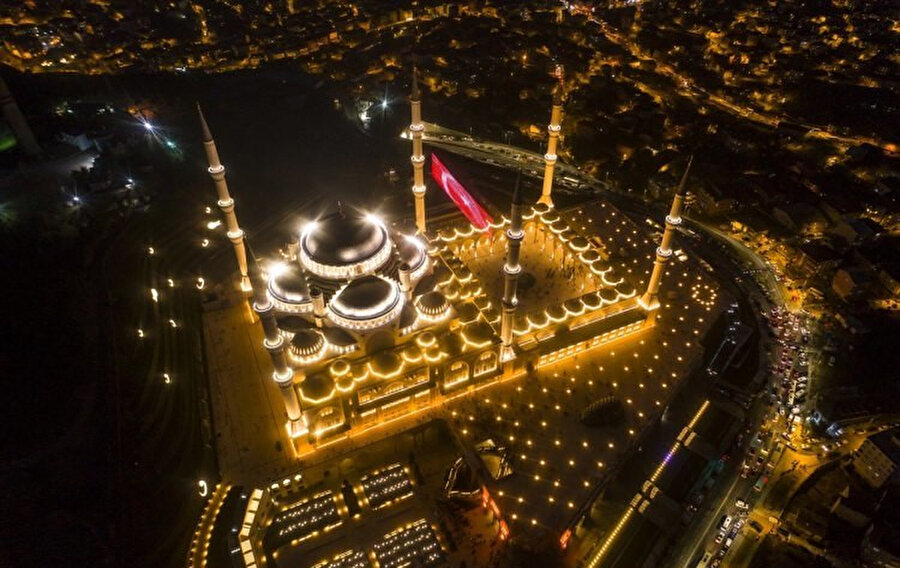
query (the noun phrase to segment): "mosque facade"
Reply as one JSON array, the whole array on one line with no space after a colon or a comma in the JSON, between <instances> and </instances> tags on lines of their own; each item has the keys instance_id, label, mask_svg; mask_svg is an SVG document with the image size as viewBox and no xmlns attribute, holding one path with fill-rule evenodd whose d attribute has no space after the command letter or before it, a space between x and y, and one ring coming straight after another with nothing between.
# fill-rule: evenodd
<instances>
[{"instance_id":1,"label":"mosque facade","mask_svg":"<svg viewBox=\"0 0 900 568\"><path fill-rule=\"evenodd\" d=\"M453 396L543 367L642 331L654 322L660 284L683 199L684 183L679 187L646 292L638 294L631 276L610 258L615 244L577 230L579 211L558 211L551 196L563 97L554 95L541 199L533 205L522 204L517 180L510 214L480 229L460 218L429 225L425 209L426 193L423 171L421 100L415 79L410 100L415 232L402 233L377 216L346 204L336 204L334 211L301 227L277 258L257 259L240 228L216 148L205 119L200 115L209 164L241 275L241 288L250 294L250 303L263 328L273 370L271 375L283 398L287 430L295 445L319 446L352 430L360 430L425 410ZM520 277L530 270L521 254L530 248L557 262L568 293L521 305ZM488 282L496 273L498 282Z\"/></svg>"}]
</instances>

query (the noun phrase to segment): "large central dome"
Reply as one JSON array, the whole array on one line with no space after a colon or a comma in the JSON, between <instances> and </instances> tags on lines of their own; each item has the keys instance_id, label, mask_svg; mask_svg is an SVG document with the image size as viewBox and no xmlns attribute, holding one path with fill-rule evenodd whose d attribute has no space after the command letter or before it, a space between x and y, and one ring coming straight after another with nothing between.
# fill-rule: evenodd
<instances>
[{"instance_id":1,"label":"large central dome","mask_svg":"<svg viewBox=\"0 0 900 568\"><path fill-rule=\"evenodd\" d=\"M386 228L375 218L353 209L340 211L322 218L305 228L300 238L301 261L308 270L323 277L336 278L345 278L371 271L377 268L386 261L390 254L391 247Z\"/></svg>"}]
</instances>

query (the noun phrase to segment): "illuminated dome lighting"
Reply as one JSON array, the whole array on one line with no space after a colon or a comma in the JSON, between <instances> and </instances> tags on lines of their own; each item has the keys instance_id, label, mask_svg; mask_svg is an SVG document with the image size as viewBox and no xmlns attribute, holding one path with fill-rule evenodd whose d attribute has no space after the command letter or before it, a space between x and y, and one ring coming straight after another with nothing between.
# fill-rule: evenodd
<instances>
[{"instance_id":1,"label":"illuminated dome lighting","mask_svg":"<svg viewBox=\"0 0 900 568\"><path fill-rule=\"evenodd\" d=\"M554 304L547 309L546 312L547 315L552 321L559 322L565 319L567 315L566 310L562 306L558 304Z\"/></svg>"},{"instance_id":2,"label":"illuminated dome lighting","mask_svg":"<svg viewBox=\"0 0 900 568\"><path fill-rule=\"evenodd\" d=\"M397 248L401 261L409 265L411 272L415 273L418 269L424 265L427 257L425 244L417 238L411 236L405 235L397 241Z\"/></svg>"},{"instance_id":3,"label":"illuminated dome lighting","mask_svg":"<svg viewBox=\"0 0 900 568\"><path fill-rule=\"evenodd\" d=\"M469 325L462 329L461 334L464 341L468 346L476 348L483 348L490 344L494 335L492 328L485 322L479 321Z\"/></svg>"},{"instance_id":4,"label":"illuminated dome lighting","mask_svg":"<svg viewBox=\"0 0 900 568\"><path fill-rule=\"evenodd\" d=\"M369 275L352 281L339 292L329 305L329 314L332 321L339 326L359 330L379 327L391 322L398 316L403 306L403 295L400 290L399 284L379 276Z\"/></svg>"},{"instance_id":5,"label":"illuminated dome lighting","mask_svg":"<svg viewBox=\"0 0 900 568\"><path fill-rule=\"evenodd\" d=\"M434 346L437 342L435 337L433 333L429 331L425 331L419 335L416 339L416 343L421 347L426 348Z\"/></svg>"},{"instance_id":6,"label":"illuminated dome lighting","mask_svg":"<svg viewBox=\"0 0 900 568\"><path fill-rule=\"evenodd\" d=\"M329 370L332 376L336 377L340 377L345 375L349 375L351 370L350 365L346 359L337 359L331 363L329 367Z\"/></svg>"},{"instance_id":7,"label":"illuminated dome lighting","mask_svg":"<svg viewBox=\"0 0 900 568\"><path fill-rule=\"evenodd\" d=\"M612 267L607 261L601 259L593 262L591 266L592 271L596 273L605 273L610 271Z\"/></svg>"},{"instance_id":8,"label":"illuminated dome lighting","mask_svg":"<svg viewBox=\"0 0 900 568\"><path fill-rule=\"evenodd\" d=\"M582 301L587 308L592 309L596 309L600 307L601 303L599 295L595 292L582 296Z\"/></svg>"},{"instance_id":9,"label":"illuminated dome lighting","mask_svg":"<svg viewBox=\"0 0 900 568\"><path fill-rule=\"evenodd\" d=\"M297 332L293 337L290 343L290 349L295 355L306 358L318 355L325 348L325 341L322 335L315 331L307 329Z\"/></svg>"},{"instance_id":10,"label":"illuminated dome lighting","mask_svg":"<svg viewBox=\"0 0 900 568\"><path fill-rule=\"evenodd\" d=\"M392 376L399 372L403 366L403 362L400 356L396 353L392 351L382 351L372 357L368 363L370 371L377 377L382 378Z\"/></svg>"},{"instance_id":11,"label":"illuminated dome lighting","mask_svg":"<svg viewBox=\"0 0 900 568\"><path fill-rule=\"evenodd\" d=\"M374 271L385 263L391 254L391 245L387 230L381 222L373 216L351 209L347 211L342 210L311 223L303 229L300 239L300 259L303 266L316 275L329 279L349 278Z\"/></svg>"},{"instance_id":12,"label":"illuminated dome lighting","mask_svg":"<svg viewBox=\"0 0 900 568\"><path fill-rule=\"evenodd\" d=\"M539 202L539 203L534 204L533 209L536 213L541 214L547 213L550 209L550 207L548 204Z\"/></svg>"},{"instance_id":13,"label":"illuminated dome lighting","mask_svg":"<svg viewBox=\"0 0 900 568\"><path fill-rule=\"evenodd\" d=\"M635 289L631 284L626 282L622 282L615 287L616 291L623 297L630 297L636 294Z\"/></svg>"},{"instance_id":14,"label":"illuminated dome lighting","mask_svg":"<svg viewBox=\"0 0 900 568\"><path fill-rule=\"evenodd\" d=\"M432 320L435 320L444 316L449 312L449 305L444 295L437 291L431 291L419 297L416 301L416 306L423 315Z\"/></svg>"},{"instance_id":15,"label":"illuminated dome lighting","mask_svg":"<svg viewBox=\"0 0 900 568\"><path fill-rule=\"evenodd\" d=\"M302 312L311 309L308 286L305 278L300 267L294 264L285 267L279 274L271 276L268 285L269 292L279 311L290 312Z\"/></svg>"},{"instance_id":16,"label":"illuminated dome lighting","mask_svg":"<svg viewBox=\"0 0 900 568\"><path fill-rule=\"evenodd\" d=\"M561 216L557 212L552 210L548 210L547 212L541 215L541 217L545 223L550 224L559 220Z\"/></svg>"},{"instance_id":17,"label":"illuminated dome lighting","mask_svg":"<svg viewBox=\"0 0 900 568\"><path fill-rule=\"evenodd\" d=\"M618 298L618 295L614 289L610 288L604 288L599 291L600 298L603 302L607 304L615 302Z\"/></svg>"},{"instance_id":18,"label":"illuminated dome lighting","mask_svg":"<svg viewBox=\"0 0 900 568\"><path fill-rule=\"evenodd\" d=\"M595 250L591 249L585 251L580 254L580 257L583 262L589 263L589 264L601 259L600 254Z\"/></svg>"},{"instance_id":19,"label":"illuminated dome lighting","mask_svg":"<svg viewBox=\"0 0 900 568\"><path fill-rule=\"evenodd\" d=\"M333 380L324 374L321 373L310 376L304 380L300 387L300 392L303 399L308 402L315 404L323 402L329 399L334 395L335 389L335 384Z\"/></svg>"}]
</instances>

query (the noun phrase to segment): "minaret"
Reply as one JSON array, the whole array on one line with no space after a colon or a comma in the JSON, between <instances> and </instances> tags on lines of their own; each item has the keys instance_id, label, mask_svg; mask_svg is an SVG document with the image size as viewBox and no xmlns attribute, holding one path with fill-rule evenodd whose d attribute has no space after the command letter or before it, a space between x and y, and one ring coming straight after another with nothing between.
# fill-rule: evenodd
<instances>
[{"instance_id":1,"label":"minaret","mask_svg":"<svg viewBox=\"0 0 900 568\"><path fill-rule=\"evenodd\" d=\"M4 118L11 128L18 143L26 155L30 157L36 157L40 155L42 151L35 138L31 129L2 77L0 77L0 105Z\"/></svg>"},{"instance_id":2,"label":"minaret","mask_svg":"<svg viewBox=\"0 0 900 568\"><path fill-rule=\"evenodd\" d=\"M421 118L421 100L418 86L416 69L414 65L413 69L412 86L410 99L411 113L410 136L412 140L412 151L411 161L413 166L414 180L412 188L415 201L416 232L423 235L426 230L425 203L424 160L422 136L425 128Z\"/></svg>"},{"instance_id":3,"label":"minaret","mask_svg":"<svg viewBox=\"0 0 900 568\"><path fill-rule=\"evenodd\" d=\"M507 250L507 258L503 268L504 278L504 292L502 300L501 327L501 362L511 361L515 356L513 349L513 328L515 311L518 303L517 293L518 276L522 269L519 263L519 253L524 234L522 227L522 202L520 192L521 168L518 173L512 200L510 220L510 225L506 232L508 245Z\"/></svg>"},{"instance_id":4,"label":"minaret","mask_svg":"<svg viewBox=\"0 0 900 568\"><path fill-rule=\"evenodd\" d=\"M225 167L221 164L215 143L199 104L197 106L204 139L204 145L209 164L208 171L215 184L218 196L218 205L225 217L228 238L233 244L241 278L241 290L248 293L251 289L248 277L246 252L244 246L244 231L239 227L235 212L235 204L229 193L225 177Z\"/></svg>"},{"instance_id":5,"label":"minaret","mask_svg":"<svg viewBox=\"0 0 900 568\"><path fill-rule=\"evenodd\" d=\"M269 353L274 369L272 377L282 394L288 418L288 430L292 437L302 431L300 403L296 391L293 386L293 370L288 366L284 349L284 340L279 331L275 317L274 306L268 295L266 282L258 263L251 250L248 243L244 248L249 254L249 279L252 291L252 308L259 316L265 335L264 346Z\"/></svg>"},{"instance_id":6,"label":"minaret","mask_svg":"<svg viewBox=\"0 0 900 568\"><path fill-rule=\"evenodd\" d=\"M545 169L543 183L542 194L538 201L540 203L546 203L549 207L553 205L551 197L555 164L557 160L557 154L556 154L558 139L561 128L562 100L562 90L561 85L558 85L554 92L550 123L548 126L548 140L547 151L544 156L545 164Z\"/></svg>"},{"instance_id":7,"label":"minaret","mask_svg":"<svg viewBox=\"0 0 900 568\"><path fill-rule=\"evenodd\" d=\"M639 300L639 304L650 313L648 321L652 323L660 306L658 297L660 282L665 266L672 254L671 243L675 229L682 223L681 209L685 196L685 187L693 157L692 155L688 161L685 171L675 194L669 215L665 219L665 228L660 246L656 250L656 257L653 269L646 292Z\"/></svg>"}]
</instances>

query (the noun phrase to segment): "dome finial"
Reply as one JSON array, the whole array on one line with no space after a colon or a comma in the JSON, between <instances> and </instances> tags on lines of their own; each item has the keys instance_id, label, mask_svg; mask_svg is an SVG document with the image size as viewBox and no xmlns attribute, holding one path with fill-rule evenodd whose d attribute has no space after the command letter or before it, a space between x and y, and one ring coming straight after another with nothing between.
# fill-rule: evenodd
<instances>
[{"instance_id":1,"label":"dome finial","mask_svg":"<svg viewBox=\"0 0 900 568\"><path fill-rule=\"evenodd\" d=\"M342 203L339 199L337 202L338 215L342 218L344 217L344 213Z\"/></svg>"}]
</instances>

